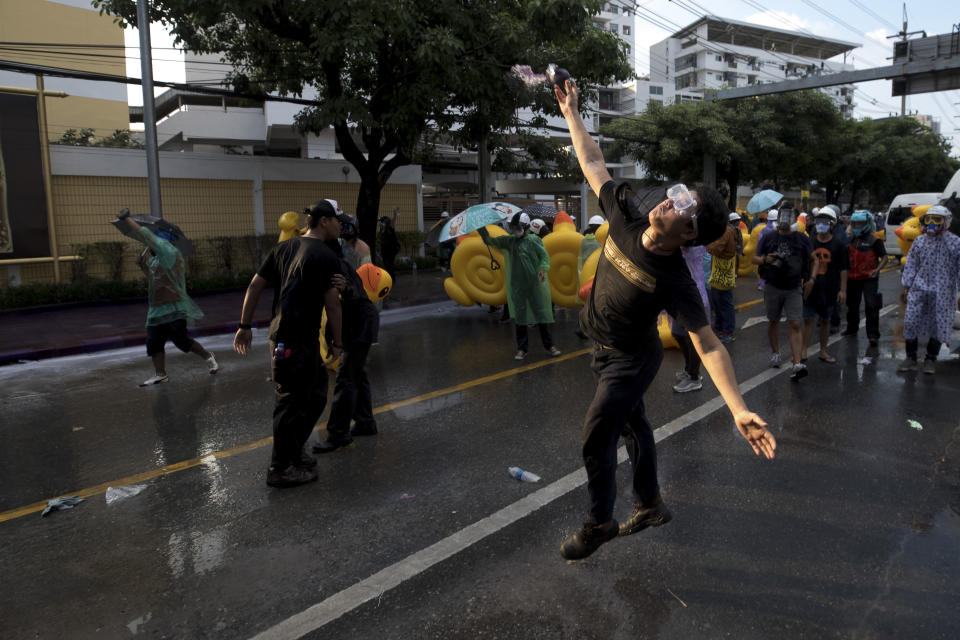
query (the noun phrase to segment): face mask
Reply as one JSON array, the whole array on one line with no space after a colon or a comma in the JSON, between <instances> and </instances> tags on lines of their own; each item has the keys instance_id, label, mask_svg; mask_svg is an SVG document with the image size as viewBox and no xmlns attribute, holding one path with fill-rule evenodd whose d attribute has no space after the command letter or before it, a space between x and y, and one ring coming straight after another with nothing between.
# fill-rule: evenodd
<instances>
[{"instance_id":1,"label":"face mask","mask_svg":"<svg viewBox=\"0 0 960 640\"><path fill-rule=\"evenodd\" d=\"M519 238L519 237L523 237L523 236L525 232L523 229L515 229L514 231L514 235Z\"/></svg>"},{"instance_id":2,"label":"face mask","mask_svg":"<svg viewBox=\"0 0 960 640\"><path fill-rule=\"evenodd\" d=\"M817 233L822 234L827 234L830 230L830 224L825 222L816 222L815 226Z\"/></svg>"},{"instance_id":3,"label":"face mask","mask_svg":"<svg viewBox=\"0 0 960 640\"><path fill-rule=\"evenodd\" d=\"M942 225L933 223L927 225L925 232L929 235L937 235L941 231Z\"/></svg>"}]
</instances>

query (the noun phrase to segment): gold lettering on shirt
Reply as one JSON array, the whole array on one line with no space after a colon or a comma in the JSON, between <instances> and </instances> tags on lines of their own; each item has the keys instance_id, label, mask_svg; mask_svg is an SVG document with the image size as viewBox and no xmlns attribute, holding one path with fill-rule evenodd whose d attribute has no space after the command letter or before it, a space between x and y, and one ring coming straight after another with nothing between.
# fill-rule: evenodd
<instances>
[{"instance_id":1,"label":"gold lettering on shirt","mask_svg":"<svg viewBox=\"0 0 960 640\"><path fill-rule=\"evenodd\" d=\"M656 279L645 272L634 263L617 247L612 238L608 236L604 248L604 255L619 272L629 281L644 291L650 293L654 293L656 286Z\"/></svg>"}]
</instances>

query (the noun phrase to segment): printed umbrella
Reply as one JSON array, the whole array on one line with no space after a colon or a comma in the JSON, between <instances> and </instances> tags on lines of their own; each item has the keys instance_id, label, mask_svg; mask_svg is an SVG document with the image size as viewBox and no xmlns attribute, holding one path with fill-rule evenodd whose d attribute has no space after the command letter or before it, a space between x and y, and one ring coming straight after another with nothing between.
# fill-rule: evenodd
<instances>
[{"instance_id":1,"label":"printed umbrella","mask_svg":"<svg viewBox=\"0 0 960 640\"><path fill-rule=\"evenodd\" d=\"M452 217L443 227L437 239L438 244L455 237L465 235L473 231L490 224L499 224L503 219L508 218L521 211L520 207L504 202L490 202L472 206Z\"/></svg>"},{"instance_id":2,"label":"printed umbrella","mask_svg":"<svg viewBox=\"0 0 960 640\"><path fill-rule=\"evenodd\" d=\"M192 255L195 251L191 241L185 235L179 227L161 218L143 214L134 214L129 217L141 226L146 228L155 233L162 230L173 234L176 238L171 242L181 253L185 257ZM123 234L139 242L143 242L142 238L138 235L131 231L127 225L118 219L110 222Z\"/></svg>"},{"instance_id":3,"label":"printed umbrella","mask_svg":"<svg viewBox=\"0 0 960 640\"><path fill-rule=\"evenodd\" d=\"M756 214L775 205L783 198L782 194L770 189L766 189L755 194L750 200L747 205L747 211L751 214Z\"/></svg>"}]
</instances>

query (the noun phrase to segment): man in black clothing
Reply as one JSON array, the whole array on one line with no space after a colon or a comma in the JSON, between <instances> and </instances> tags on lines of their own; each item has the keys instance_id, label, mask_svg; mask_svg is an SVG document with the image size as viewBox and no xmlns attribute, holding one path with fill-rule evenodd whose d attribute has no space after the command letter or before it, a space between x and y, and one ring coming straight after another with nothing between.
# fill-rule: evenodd
<instances>
[{"instance_id":1,"label":"man in black clothing","mask_svg":"<svg viewBox=\"0 0 960 640\"><path fill-rule=\"evenodd\" d=\"M382 216L379 221L380 230L379 235L380 251L384 268L390 275L394 282L396 282L395 261L401 246L394 225L394 220L386 216ZM393 216L396 217L396 209Z\"/></svg>"},{"instance_id":2,"label":"man in black clothing","mask_svg":"<svg viewBox=\"0 0 960 640\"><path fill-rule=\"evenodd\" d=\"M292 487L316 480L316 460L302 449L325 407L328 383L327 372L319 353L319 335L323 310L326 309L328 326L332 333L331 358L339 358L342 351L341 314L338 292L333 279L339 268L337 258L325 243L327 239L340 237L340 222L332 205L327 200L319 200L304 212L308 215L308 233L278 244L270 253L249 285L244 299L239 327L234 340L234 350L245 356L252 341L251 322L261 293L268 285L274 288L273 316L269 333L272 377L276 384L273 420L273 451L266 484L276 487Z\"/></svg>"},{"instance_id":3,"label":"man in black clothing","mask_svg":"<svg viewBox=\"0 0 960 640\"><path fill-rule=\"evenodd\" d=\"M354 269L343 257L342 250L338 241L327 244L337 254L339 263L338 273L333 277L333 282L341 296L344 354L337 373L334 389L334 398L327 424L327 439L312 446L313 453L329 453L353 443L352 436L373 436L378 432L372 409L371 390L365 367L371 344L377 341L379 326L379 313L366 294L360 277ZM355 420L355 426L350 430L350 420Z\"/></svg>"},{"instance_id":4,"label":"man in black clothing","mask_svg":"<svg viewBox=\"0 0 960 640\"><path fill-rule=\"evenodd\" d=\"M652 428L645 416L643 395L655 376L664 355L656 325L658 313L665 309L685 326L703 362L732 413L739 431L757 453L773 459L776 442L759 416L748 410L739 392L729 356L710 327L698 289L679 251L686 244L706 244L718 238L727 224L728 210L720 195L712 188L694 190L692 204L668 199L650 207L650 198L637 202L610 178L600 148L587 132L578 111L576 85L568 79L564 91L555 86L555 94L568 125L580 166L611 225L588 302L580 314L580 329L595 341L592 366L598 386L585 420L582 449L591 502L590 517L581 530L564 540L560 555L569 560L585 558L610 539L667 523L672 517L661 500L656 471L656 454ZM612 518L616 491L617 442L622 435L625 439L633 471L634 511L621 526Z\"/></svg>"}]
</instances>

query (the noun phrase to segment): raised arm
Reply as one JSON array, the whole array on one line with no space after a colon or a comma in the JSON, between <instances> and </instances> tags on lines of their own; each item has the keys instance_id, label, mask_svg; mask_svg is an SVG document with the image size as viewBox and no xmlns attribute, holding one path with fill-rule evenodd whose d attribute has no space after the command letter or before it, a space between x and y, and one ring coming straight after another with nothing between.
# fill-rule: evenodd
<instances>
[{"instance_id":1,"label":"raised arm","mask_svg":"<svg viewBox=\"0 0 960 640\"><path fill-rule=\"evenodd\" d=\"M554 84L554 91L562 113L567 123L580 166L586 180L595 194L599 197L601 187L612 178L608 171L600 148L587 131L578 110L578 91L574 81L570 79L566 81L566 93Z\"/></svg>"}]
</instances>

